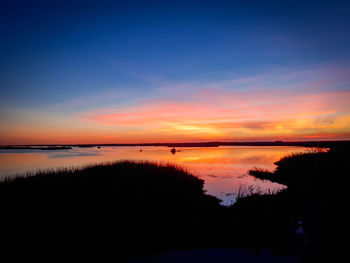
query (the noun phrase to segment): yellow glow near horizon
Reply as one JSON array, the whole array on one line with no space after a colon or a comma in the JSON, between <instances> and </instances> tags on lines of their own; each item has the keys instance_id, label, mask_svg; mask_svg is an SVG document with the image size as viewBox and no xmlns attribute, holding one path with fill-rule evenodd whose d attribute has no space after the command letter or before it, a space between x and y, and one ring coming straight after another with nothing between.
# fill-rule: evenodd
<instances>
[{"instance_id":1,"label":"yellow glow near horizon","mask_svg":"<svg viewBox=\"0 0 350 263\"><path fill-rule=\"evenodd\" d=\"M293 97L283 96L264 97L258 93L248 97L229 93L223 96L222 92L217 95L206 92L200 95L200 99L184 102L164 100L159 100L141 103L136 106L126 106L122 108L84 112L73 115L62 115L49 113L25 111L18 112L16 117L3 122L0 143L5 144L92 143L127 143L150 142L170 142L208 141L263 140L296 140L321 139L350 139L350 91L337 91L305 96L298 95ZM216 103L220 98L221 104Z\"/></svg>"}]
</instances>

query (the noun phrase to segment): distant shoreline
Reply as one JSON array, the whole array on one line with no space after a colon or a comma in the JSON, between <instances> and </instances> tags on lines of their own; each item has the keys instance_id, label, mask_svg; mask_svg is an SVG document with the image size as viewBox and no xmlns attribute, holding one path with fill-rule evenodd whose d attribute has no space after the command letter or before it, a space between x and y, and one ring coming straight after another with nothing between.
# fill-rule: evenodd
<instances>
[{"instance_id":1,"label":"distant shoreline","mask_svg":"<svg viewBox=\"0 0 350 263\"><path fill-rule=\"evenodd\" d=\"M298 141L294 142L288 141L289 142L281 141L252 142L197 142L181 143L127 143L105 144L53 144L19 145L6 145L0 146L0 149L22 149L55 150L62 150L71 149L71 147L79 147L84 148L93 147L116 146L114 147L129 146L136 146L140 147L151 146L181 147L208 147L231 146L293 146L310 147L329 148L344 145L350 145L350 140L342 140L340 141Z\"/></svg>"}]
</instances>

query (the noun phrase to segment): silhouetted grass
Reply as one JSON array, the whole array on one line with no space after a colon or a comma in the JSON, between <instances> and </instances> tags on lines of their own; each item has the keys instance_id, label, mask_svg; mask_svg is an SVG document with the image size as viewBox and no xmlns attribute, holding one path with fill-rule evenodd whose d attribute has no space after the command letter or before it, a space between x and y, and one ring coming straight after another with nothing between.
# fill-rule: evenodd
<instances>
[{"instance_id":1,"label":"silhouetted grass","mask_svg":"<svg viewBox=\"0 0 350 263\"><path fill-rule=\"evenodd\" d=\"M273 173L266 169L260 168L257 167L257 168L252 169L248 171L249 174L253 176L262 180L272 180Z\"/></svg>"},{"instance_id":2,"label":"silhouetted grass","mask_svg":"<svg viewBox=\"0 0 350 263\"><path fill-rule=\"evenodd\" d=\"M259 178L269 179L273 181L287 185L287 189L273 196L252 196L238 200L233 209L238 213L246 213L247 217L240 220L250 220L250 225L264 224L271 221L270 227L284 231L294 224L296 229L304 234L298 235L304 239L304 251L306 255L305 262L316 262L321 260L338 261L347 254L345 239L349 238L346 233L350 233L347 209L349 204L348 186L349 168L348 164L350 148L348 142L342 145L338 144L331 148L328 152L316 149L305 153L292 154L283 158L275 163L277 167L274 173L270 174L260 170L249 172ZM249 212L250 208L259 214L255 217ZM274 230L272 235L279 234Z\"/></svg>"},{"instance_id":3,"label":"silhouetted grass","mask_svg":"<svg viewBox=\"0 0 350 263\"><path fill-rule=\"evenodd\" d=\"M32 245L29 254L51 260L51 253L59 248L61 255L65 257L71 252L77 257L86 259L95 256L97 260L111 256L116 260L120 260L143 254L171 248L202 247L217 239L217 222L215 218L221 208L217 198L205 194L202 180L175 166L141 162L126 161L69 169L48 170L13 178L6 178L0 185L0 231L1 239L11 243L11 239L18 248L20 243ZM39 253L34 248L38 246L43 246Z\"/></svg>"},{"instance_id":4,"label":"silhouetted grass","mask_svg":"<svg viewBox=\"0 0 350 263\"><path fill-rule=\"evenodd\" d=\"M204 181L173 165L125 161L75 168L63 168L55 170L45 170L23 176L7 178L0 184L0 235L2 240L15 245L16 250L29 249L26 253L16 253L12 255L40 259L44 261L53 261L53 254L61 260L71 256L76 260L85 260L93 258L100 261L111 258L116 261L122 261L134 257L169 249L182 249L210 247L224 247L275 248L280 252L290 250L291 245L285 245L288 237L281 235L283 227L277 227L271 222L261 225L262 220L257 219L269 210L262 210L262 204L259 210L251 209L251 204L228 207L221 206L217 198L207 195L203 189ZM259 222L252 222L252 213L256 213L254 219ZM261 202L267 204L264 200L269 197L262 197ZM248 199L242 198L241 203Z\"/></svg>"},{"instance_id":5,"label":"silhouetted grass","mask_svg":"<svg viewBox=\"0 0 350 263\"><path fill-rule=\"evenodd\" d=\"M276 163L277 169L272 173L265 170L259 170L254 173L258 177L285 184L288 188L275 195L262 195L257 190L248 195L242 195L232 207L219 206L220 200L205 193L202 180L175 166L150 163L129 161L103 164L71 169L47 170L25 176L5 179L0 185L0 238L16 251L11 256L24 259L33 258L44 261L73 259L79 261L90 259L97 261L106 261L111 257L115 262L163 250L211 247L246 247L258 250L266 248L285 254L305 253L307 261L316 261L322 258L339 261L341 257L346 255L345 239L349 230L347 211L349 200L347 192L348 164L349 146L334 147L328 152L317 151L287 156ZM305 234L300 235L301 223Z\"/></svg>"}]
</instances>

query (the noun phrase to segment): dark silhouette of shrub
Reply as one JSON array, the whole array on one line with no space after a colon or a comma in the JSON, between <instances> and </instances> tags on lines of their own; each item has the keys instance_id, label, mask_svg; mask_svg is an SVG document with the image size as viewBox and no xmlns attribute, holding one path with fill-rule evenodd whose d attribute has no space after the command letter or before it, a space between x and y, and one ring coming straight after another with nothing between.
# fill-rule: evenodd
<instances>
[{"instance_id":1,"label":"dark silhouette of shrub","mask_svg":"<svg viewBox=\"0 0 350 263\"><path fill-rule=\"evenodd\" d=\"M349 144L336 143L328 152L316 151L288 156L276 162L277 168L273 173L262 169L252 170L250 174L259 178L285 184L288 188L274 195L262 195L254 191L248 196L241 196L235 204L229 207L222 207L218 199L205 193L203 189L204 181L173 165L161 165L152 163L128 161L95 165L79 168L43 171L25 176L5 179L0 185L0 240L5 243L0 254L1 260L7 253L13 259L35 259L39 261L70 260L123 261L139 256L171 249L188 249L212 247L245 247L257 250L268 248L280 254L288 255L305 254L305 262L314 262L324 259L338 261L346 255L346 239L349 232L347 209L349 202L347 193L348 161Z\"/></svg>"},{"instance_id":2,"label":"dark silhouette of shrub","mask_svg":"<svg viewBox=\"0 0 350 263\"><path fill-rule=\"evenodd\" d=\"M61 169L54 171L43 171L22 177L8 178L0 184L0 220L1 226L0 230L1 240L17 240L25 243L31 246L37 242L40 246L50 244L52 249L59 245L63 245L60 254L65 255L67 251L85 258L111 256L120 260L145 253L150 253L164 248L189 247L204 246L213 239L217 232L213 224L215 216L221 208L217 198L205 194L203 188L204 181L177 167L170 165L162 165L143 162L132 162L127 161L70 169ZM43 249L35 256L47 256L51 261L49 250ZM35 254L35 249L28 253ZM113 245L113 249L106 248Z\"/></svg>"},{"instance_id":3,"label":"dark silhouette of shrub","mask_svg":"<svg viewBox=\"0 0 350 263\"><path fill-rule=\"evenodd\" d=\"M349 203L348 190L348 163L349 143L336 144L327 152L320 150L316 150L309 152L289 155L276 162L277 168L273 174L262 173L258 170L249 173L256 176L261 179L261 173L265 177L273 181L287 185L287 189L274 196L269 197L263 196L253 196L241 201L247 203L244 207L254 207L261 210L262 207L266 208L267 205L272 205L272 212L269 217L283 217L278 220L292 220L302 222L302 236L304 239L305 252L306 256L305 261L310 262L314 262L322 260L339 261L346 256L346 233L350 233L348 222L347 208ZM269 198L272 199L268 202L262 201ZM238 201L236 207L241 205Z\"/></svg>"}]
</instances>

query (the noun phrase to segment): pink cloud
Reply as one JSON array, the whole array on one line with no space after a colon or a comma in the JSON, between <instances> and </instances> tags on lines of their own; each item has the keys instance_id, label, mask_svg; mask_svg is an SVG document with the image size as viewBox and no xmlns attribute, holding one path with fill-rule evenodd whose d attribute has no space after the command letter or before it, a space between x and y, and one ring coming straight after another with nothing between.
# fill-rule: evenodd
<instances>
[{"instance_id":1,"label":"pink cloud","mask_svg":"<svg viewBox=\"0 0 350 263\"><path fill-rule=\"evenodd\" d=\"M75 143L185 141L232 140L256 140L341 139L350 139L350 91L348 91L350 68L322 68L324 69L287 72L281 71L253 76L206 83L200 81L184 83L168 83L162 81L162 86L137 100L132 91L118 92L111 90L92 95L88 94L81 98L52 106L53 112L32 112L25 110L10 120L5 120L1 136L2 143ZM80 109L80 113L64 114L61 109L68 110L73 109ZM93 106L94 110L86 110Z\"/></svg>"},{"instance_id":2,"label":"pink cloud","mask_svg":"<svg viewBox=\"0 0 350 263\"><path fill-rule=\"evenodd\" d=\"M246 92L236 92L217 89L207 89L193 93L189 97L193 100L188 102L165 99L142 101L138 106L125 107L108 114L88 113L83 117L99 124L123 126L131 130L135 127L142 127L143 132L152 132L163 135L170 136L195 134L200 135L227 137L289 135L305 132L335 132L339 129L350 129L345 120L339 121L339 116L350 116L350 91L342 91L322 92L314 94L299 95L289 91L280 92L275 90L261 91L253 94ZM305 136L313 136L306 133Z\"/></svg>"}]
</instances>

